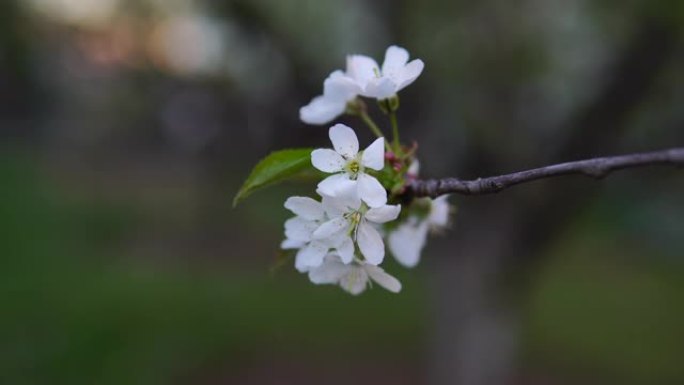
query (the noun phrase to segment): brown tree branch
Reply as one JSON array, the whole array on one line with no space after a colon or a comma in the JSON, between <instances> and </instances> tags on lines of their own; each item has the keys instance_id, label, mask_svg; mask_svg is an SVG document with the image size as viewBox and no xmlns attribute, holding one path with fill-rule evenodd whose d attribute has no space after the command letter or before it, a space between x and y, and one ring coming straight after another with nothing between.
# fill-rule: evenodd
<instances>
[{"instance_id":1,"label":"brown tree branch","mask_svg":"<svg viewBox=\"0 0 684 385\"><path fill-rule=\"evenodd\" d=\"M616 170L654 165L665 165L684 166L684 147L656 151L598 158L562 163L524 171L473 180L463 180L455 178L451 178L424 180L415 180L407 185L406 194L416 197L435 197L446 194L453 193L468 195L479 195L495 193L512 186L540 179L573 174L578 174L597 178L601 178Z\"/></svg>"}]
</instances>

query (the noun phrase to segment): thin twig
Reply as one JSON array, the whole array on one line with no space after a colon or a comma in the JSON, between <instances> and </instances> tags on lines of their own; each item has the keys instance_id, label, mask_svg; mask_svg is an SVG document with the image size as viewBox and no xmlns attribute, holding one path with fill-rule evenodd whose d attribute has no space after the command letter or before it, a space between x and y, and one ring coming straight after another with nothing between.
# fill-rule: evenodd
<instances>
[{"instance_id":1,"label":"thin twig","mask_svg":"<svg viewBox=\"0 0 684 385\"><path fill-rule=\"evenodd\" d=\"M396 111L393 111L389 113L389 117L392 128L393 136L393 142L392 146L396 154L397 153L398 153L400 149L400 144L399 131L396 113Z\"/></svg>"},{"instance_id":2,"label":"thin twig","mask_svg":"<svg viewBox=\"0 0 684 385\"><path fill-rule=\"evenodd\" d=\"M378 138L384 136L383 134L377 125L372 119L365 111L362 111L358 114L361 119L368 127L374 135L375 134Z\"/></svg>"},{"instance_id":3,"label":"thin twig","mask_svg":"<svg viewBox=\"0 0 684 385\"><path fill-rule=\"evenodd\" d=\"M446 194L453 193L468 195L479 195L495 193L512 186L540 179L565 175L576 174L588 176L599 179L616 170L654 165L663 165L684 166L684 147L656 151L590 159L557 164L514 173L472 180L462 180L455 178L450 178L426 180L415 180L407 184L406 194L417 197L435 197Z\"/></svg>"}]
</instances>

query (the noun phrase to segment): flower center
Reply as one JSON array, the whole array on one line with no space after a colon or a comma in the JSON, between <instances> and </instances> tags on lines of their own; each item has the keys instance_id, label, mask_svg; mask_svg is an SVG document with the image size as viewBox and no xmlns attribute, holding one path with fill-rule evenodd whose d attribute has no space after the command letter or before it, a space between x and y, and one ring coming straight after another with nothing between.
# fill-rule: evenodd
<instances>
[{"instance_id":1,"label":"flower center","mask_svg":"<svg viewBox=\"0 0 684 385\"><path fill-rule=\"evenodd\" d=\"M358 175L363 169L360 163L357 159L353 159L348 162L346 166L346 170L349 174L350 175L350 179L355 180L357 179Z\"/></svg>"},{"instance_id":2,"label":"flower center","mask_svg":"<svg viewBox=\"0 0 684 385\"><path fill-rule=\"evenodd\" d=\"M352 212L345 213L343 217L349 222L349 234L352 235L356 233L358 226L362 219L362 215L364 215L359 211L352 211Z\"/></svg>"},{"instance_id":3,"label":"flower center","mask_svg":"<svg viewBox=\"0 0 684 385\"><path fill-rule=\"evenodd\" d=\"M367 205L364 202L359 209L345 213L343 216L349 223L348 234L350 236L356 241L358 229L361 221L363 220L365 214L368 209Z\"/></svg>"},{"instance_id":4,"label":"flower center","mask_svg":"<svg viewBox=\"0 0 684 385\"><path fill-rule=\"evenodd\" d=\"M351 217L351 221L354 225L358 225L360 223L362 215L360 212L357 211L353 213Z\"/></svg>"}]
</instances>

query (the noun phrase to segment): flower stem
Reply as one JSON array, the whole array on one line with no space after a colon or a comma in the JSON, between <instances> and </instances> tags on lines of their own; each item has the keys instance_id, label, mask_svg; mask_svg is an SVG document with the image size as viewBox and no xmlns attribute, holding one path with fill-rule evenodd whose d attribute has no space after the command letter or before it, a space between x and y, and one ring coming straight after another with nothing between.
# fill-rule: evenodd
<instances>
[{"instance_id":1,"label":"flower stem","mask_svg":"<svg viewBox=\"0 0 684 385\"><path fill-rule=\"evenodd\" d=\"M393 142L392 146L396 154L397 153L398 154L400 150L400 145L399 132L397 119L396 112L392 111L389 115L390 122L392 127L393 135Z\"/></svg>"},{"instance_id":2,"label":"flower stem","mask_svg":"<svg viewBox=\"0 0 684 385\"><path fill-rule=\"evenodd\" d=\"M359 115L362 120L377 137L383 137L383 135L379 128L372 119L365 111L360 111Z\"/></svg>"},{"instance_id":3,"label":"flower stem","mask_svg":"<svg viewBox=\"0 0 684 385\"><path fill-rule=\"evenodd\" d=\"M377 125L373 120L368 114L367 112L362 110L358 114L358 115L361 119L375 135L379 138L384 136L383 134ZM385 146L386 150L392 150L386 140L385 142Z\"/></svg>"}]
</instances>

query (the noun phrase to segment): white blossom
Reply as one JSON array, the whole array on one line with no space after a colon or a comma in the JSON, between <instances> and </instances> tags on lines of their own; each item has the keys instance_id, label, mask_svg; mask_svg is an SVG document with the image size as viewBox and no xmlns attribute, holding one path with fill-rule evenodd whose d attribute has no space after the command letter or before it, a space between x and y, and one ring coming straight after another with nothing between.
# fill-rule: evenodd
<instances>
[{"instance_id":1,"label":"white blossom","mask_svg":"<svg viewBox=\"0 0 684 385\"><path fill-rule=\"evenodd\" d=\"M359 144L355 132L348 126L341 124L336 124L329 129L329 136L335 149L315 149L311 155L311 160L314 167L324 172L333 174L319 183L318 188L323 195L335 196L341 191L352 189L356 190L361 199L371 207L379 207L387 203L387 192L380 182L374 177L366 173L366 169L381 170L384 166L384 138L379 138L372 143L363 151L359 153Z\"/></svg>"},{"instance_id":2,"label":"white blossom","mask_svg":"<svg viewBox=\"0 0 684 385\"><path fill-rule=\"evenodd\" d=\"M392 253L399 263L407 267L415 267L419 261L421 252L425 245L429 231L431 230L435 231L443 228L448 225L450 207L447 200L447 196L442 196L433 200L429 200L429 211L426 217L422 218L412 215L408 219L389 234L388 239L389 248Z\"/></svg>"},{"instance_id":3,"label":"white blossom","mask_svg":"<svg viewBox=\"0 0 684 385\"><path fill-rule=\"evenodd\" d=\"M448 195L443 195L435 199L432 199L431 204L431 208L427 220L432 230L437 231L444 228L448 225L449 221L449 215L451 211L451 207L448 202Z\"/></svg>"},{"instance_id":4,"label":"white blossom","mask_svg":"<svg viewBox=\"0 0 684 385\"><path fill-rule=\"evenodd\" d=\"M375 282L386 289L394 293L398 293L401 289L401 283L394 277L385 272L382 268L363 261L355 261L350 264L344 264L337 255L331 254L325 257L324 261L320 266L313 268L308 272L309 278L314 284L336 284L351 294L356 295L362 293L371 282Z\"/></svg>"},{"instance_id":5,"label":"white blossom","mask_svg":"<svg viewBox=\"0 0 684 385\"><path fill-rule=\"evenodd\" d=\"M347 56L345 71L335 70L324 80L323 94L315 97L305 106L300 109L300 119L307 124L323 125L330 122L345 112L348 103L360 95L381 100L392 97L398 92L415 81L422 72L425 64L419 59L415 59L409 62L409 54L406 49L396 46L391 46L386 49L385 58L381 68L374 59L364 55L351 55Z\"/></svg>"},{"instance_id":6,"label":"white blossom","mask_svg":"<svg viewBox=\"0 0 684 385\"><path fill-rule=\"evenodd\" d=\"M357 194L352 189L347 191L335 197L323 196L322 203L327 216L329 220L319 226L311 236L312 240L326 243L353 240L358 246L361 253L370 264L377 265L383 261L385 253L385 247L381 236L374 226L394 220L398 217L401 210L401 205L385 205L378 207L370 208L360 200Z\"/></svg>"},{"instance_id":7,"label":"white blossom","mask_svg":"<svg viewBox=\"0 0 684 385\"><path fill-rule=\"evenodd\" d=\"M300 119L304 122L308 124L322 125L328 123L345 112L347 107L347 103L357 97L361 91L360 87L354 80L347 76L341 70L336 70L328 76L324 82L323 94L313 98L310 103L300 109Z\"/></svg>"},{"instance_id":8,"label":"white blossom","mask_svg":"<svg viewBox=\"0 0 684 385\"><path fill-rule=\"evenodd\" d=\"M354 252L354 246L351 238L342 236L316 239L312 238L314 231L329 219L321 203L311 198L305 197L291 197L286 200L284 207L296 214L296 216L285 221L285 234L286 238L281 244L281 249L298 249L295 259L295 266L298 271L303 272L320 265L323 261L324 256L332 249L336 250L346 263L352 262Z\"/></svg>"},{"instance_id":9,"label":"white blossom","mask_svg":"<svg viewBox=\"0 0 684 385\"><path fill-rule=\"evenodd\" d=\"M425 64L419 59L415 59L409 63L409 54L406 49L396 46L391 46L386 50L384 62L381 69L375 60L365 55L351 55L347 57L346 75L355 81L359 87L361 95L381 100L389 98L393 96L398 92L415 81L422 72Z\"/></svg>"}]
</instances>

